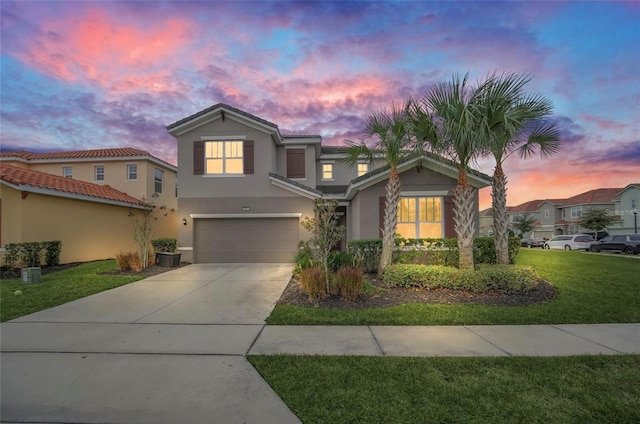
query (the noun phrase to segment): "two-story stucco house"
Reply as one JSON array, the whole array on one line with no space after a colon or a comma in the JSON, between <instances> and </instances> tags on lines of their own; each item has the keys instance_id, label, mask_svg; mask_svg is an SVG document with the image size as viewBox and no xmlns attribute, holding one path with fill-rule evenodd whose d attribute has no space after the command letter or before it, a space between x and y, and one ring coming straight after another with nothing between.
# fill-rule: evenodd
<instances>
[{"instance_id":1,"label":"two-story stucco house","mask_svg":"<svg viewBox=\"0 0 640 424\"><path fill-rule=\"evenodd\" d=\"M178 243L184 260L196 262L288 262L292 260L300 241L311 237L300 224L305 217L313 217L313 200L321 198L336 199L339 203L338 212L347 229L346 240L379 238L382 221L382 213L389 170L379 163L362 162L353 167L347 166L339 149L322 145L321 137L314 135L282 135L277 125L228 105L218 104L169 125L166 130L177 139L180 186L178 194L178 215L183 224L178 227ZM420 159L408 160L399 166L402 188L402 196L399 209L398 233L406 237L454 237L452 196L457 176L457 167L435 156L426 156ZM490 177L473 171L468 178L474 187L481 188L490 185Z\"/></svg>"},{"instance_id":2,"label":"two-story stucco house","mask_svg":"<svg viewBox=\"0 0 640 424\"><path fill-rule=\"evenodd\" d=\"M10 243L55 240L61 240L63 244L61 260L65 262L85 261L113 257L121 250L134 250L129 212L140 214L145 202L151 201L157 206L164 206L169 210L177 208L176 187L177 168L141 150L129 148L118 148L48 153L12 152L0 152L0 181L2 188L0 199L0 247ZM156 221L154 237L176 237L178 218L175 213Z\"/></svg>"},{"instance_id":3,"label":"two-story stucco house","mask_svg":"<svg viewBox=\"0 0 640 424\"><path fill-rule=\"evenodd\" d=\"M616 198L613 199L614 205L614 209L612 213L620 219L620 225L612 228L611 234L626 234L637 233L640 225L640 183L633 183L628 185L617 193Z\"/></svg>"}]
</instances>

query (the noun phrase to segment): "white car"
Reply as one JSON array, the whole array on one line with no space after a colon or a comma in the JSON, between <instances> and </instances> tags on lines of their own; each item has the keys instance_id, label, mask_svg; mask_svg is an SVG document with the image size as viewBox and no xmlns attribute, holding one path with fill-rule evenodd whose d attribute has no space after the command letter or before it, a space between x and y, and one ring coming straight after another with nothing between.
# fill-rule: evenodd
<instances>
[{"instance_id":1,"label":"white car","mask_svg":"<svg viewBox=\"0 0 640 424\"><path fill-rule=\"evenodd\" d=\"M583 250L588 251L591 245L595 240L591 235L585 234L576 234L572 235L565 235L557 236L545 242L544 247L546 249Z\"/></svg>"}]
</instances>

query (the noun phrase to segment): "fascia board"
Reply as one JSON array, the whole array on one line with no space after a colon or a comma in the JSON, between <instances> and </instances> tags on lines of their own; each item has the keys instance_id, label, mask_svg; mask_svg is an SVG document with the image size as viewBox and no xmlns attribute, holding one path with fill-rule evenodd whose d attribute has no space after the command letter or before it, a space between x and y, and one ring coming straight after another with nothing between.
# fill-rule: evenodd
<instances>
[{"instance_id":1,"label":"fascia board","mask_svg":"<svg viewBox=\"0 0 640 424\"><path fill-rule=\"evenodd\" d=\"M198 127L222 118L221 110L224 110L225 114L225 119L232 119L240 123L269 134L277 134L278 138L282 138L277 129L271 126L256 121L238 113L224 108L220 108L209 112L173 128L167 132L174 136L180 136Z\"/></svg>"},{"instance_id":2,"label":"fascia board","mask_svg":"<svg viewBox=\"0 0 640 424\"><path fill-rule=\"evenodd\" d=\"M76 200L90 201L90 202L107 204L134 208L139 209L147 209L143 205L101 198L92 196L76 194L49 189L24 185L15 185L2 180L2 184L3 184L18 191L65 198Z\"/></svg>"}]
</instances>

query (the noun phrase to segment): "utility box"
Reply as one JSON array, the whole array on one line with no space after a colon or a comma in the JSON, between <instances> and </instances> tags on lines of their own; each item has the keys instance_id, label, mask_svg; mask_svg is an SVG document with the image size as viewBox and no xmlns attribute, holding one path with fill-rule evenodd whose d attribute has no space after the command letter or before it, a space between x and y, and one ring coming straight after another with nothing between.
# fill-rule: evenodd
<instances>
[{"instance_id":1,"label":"utility box","mask_svg":"<svg viewBox=\"0 0 640 424\"><path fill-rule=\"evenodd\" d=\"M41 267L28 267L21 269L22 281L24 283L37 283L41 282Z\"/></svg>"}]
</instances>

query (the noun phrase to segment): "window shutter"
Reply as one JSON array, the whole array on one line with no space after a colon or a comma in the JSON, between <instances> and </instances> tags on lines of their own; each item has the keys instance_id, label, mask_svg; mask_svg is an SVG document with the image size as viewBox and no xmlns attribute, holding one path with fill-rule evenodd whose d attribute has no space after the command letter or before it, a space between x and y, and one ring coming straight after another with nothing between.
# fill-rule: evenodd
<instances>
[{"instance_id":1,"label":"window shutter","mask_svg":"<svg viewBox=\"0 0 640 424\"><path fill-rule=\"evenodd\" d=\"M305 149L287 149L287 178L305 178Z\"/></svg>"},{"instance_id":2,"label":"window shutter","mask_svg":"<svg viewBox=\"0 0 640 424\"><path fill-rule=\"evenodd\" d=\"M384 218L386 199L385 197L379 197L379 237L383 239Z\"/></svg>"},{"instance_id":3,"label":"window shutter","mask_svg":"<svg viewBox=\"0 0 640 424\"><path fill-rule=\"evenodd\" d=\"M455 238L456 236L454 225L454 207L453 196L444 196L444 238Z\"/></svg>"},{"instance_id":4,"label":"window shutter","mask_svg":"<svg viewBox=\"0 0 640 424\"><path fill-rule=\"evenodd\" d=\"M193 167L193 175L204 175L204 141L194 141L193 152L193 160L194 158Z\"/></svg>"},{"instance_id":5,"label":"window shutter","mask_svg":"<svg viewBox=\"0 0 640 424\"><path fill-rule=\"evenodd\" d=\"M243 150L244 170L244 174L254 174L254 140L245 140L243 144Z\"/></svg>"}]
</instances>

